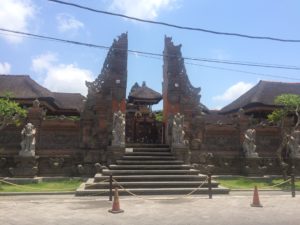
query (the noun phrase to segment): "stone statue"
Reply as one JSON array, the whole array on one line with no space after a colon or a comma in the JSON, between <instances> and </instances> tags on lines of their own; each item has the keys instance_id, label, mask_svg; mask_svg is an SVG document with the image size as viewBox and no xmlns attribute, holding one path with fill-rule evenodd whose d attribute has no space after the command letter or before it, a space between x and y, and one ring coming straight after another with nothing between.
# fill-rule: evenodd
<instances>
[{"instance_id":1,"label":"stone statue","mask_svg":"<svg viewBox=\"0 0 300 225\"><path fill-rule=\"evenodd\" d=\"M256 158L258 157L258 153L256 153L256 146L255 141L256 137L256 133L255 129L247 129L244 135L243 150L244 153L246 158Z\"/></svg>"},{"instance_id":2,"label":"stone statue","mask_svg":"<svg viewBox=\"0 0 300 225\"><path fill-rule=\"evenodd\" d=\"M287 142L289 154L291 158L300 158L300 131L298 130L296 130L292 132L289 138L288 144Z\"/></svg>"},{"instance_id":3,"label":"stone statue","mask_svg":"<svg viewBox=\"0 0 300 225\"><path fill-rule=\"evenodd\" d=\"M125 146L125 116L119 109L119 111L114 113L113 118L113 129L112 133L113 135L112 146Z\"/></svg>"},{"instance_id":4,"label":"stone statue","mask_svg":"<svg viewBox=\"0 0 300 225\"><path fill-rule=\"evenodd\" d=\"M172 145L179 146L184 146L184 139L185 133L183 129L184 119L184 115L182 115L179 113L178 113L174 115L172 127Z\"/></svg>"},{"instance_id":5,"label":"stone statue","mask_svg":"<svg viewBox=\"0 0 300 225\"><path fill-rule=\"evenodd\" d=\"M34 127L34 125L28 122L22 130L21 133L22 138L21 145L22 150L19 153L20 156L22 156L26 157L35 156L35 147L36 139L35 141L36 130Z\"/></svg>"}]
</instances>

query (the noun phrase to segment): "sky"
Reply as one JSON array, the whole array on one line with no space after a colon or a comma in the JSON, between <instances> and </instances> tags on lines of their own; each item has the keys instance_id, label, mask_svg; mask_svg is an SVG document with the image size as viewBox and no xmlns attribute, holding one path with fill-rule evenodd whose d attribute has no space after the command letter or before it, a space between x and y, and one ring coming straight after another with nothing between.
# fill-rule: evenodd
<instances>
[{"instance_id":1,"label":"sky","mask_svg":"<svg viewBox=\"0 0 300 225\"><path fill-rule=\"evenodd\" d=\"M182 56L187 57L200 58L297 66L300 67L300 43L279 42L210 34L202 32L185 30L153 24L139 22L122 18L93 12L44 0L0 0L0 28L26 32L34 34L106 46L110 47L114 39L124 32L128 32L128 49L147 52L158 53L163 53L165 35L173 38L174 45L182 44ZM215 0L70 0L64 0L95 9L118 13L149 20L158 21L184 26L201 28L225 32L230 32L260 36L267 36L288 39L300 39L300 1L296 0L277 1L271 0L229 0L223 1ZM0 31L0 74L27 75L51 91L88 93L84 82L94 80L100 72L108 50L32 38ZM262 80L289 82L300 82L300 70L292 70L254 67L185 60L187 73L193 86L201 88L201 102L211 109L220 109L234 100ZM127 94L135 82L141 83L146 80L147 86L161 93L163 74L162 70L163 62L162 58L150 58L140 54L128 53L128 75ZM153 109L163 108L161 103Z\"/></svg>"}]
</instances>

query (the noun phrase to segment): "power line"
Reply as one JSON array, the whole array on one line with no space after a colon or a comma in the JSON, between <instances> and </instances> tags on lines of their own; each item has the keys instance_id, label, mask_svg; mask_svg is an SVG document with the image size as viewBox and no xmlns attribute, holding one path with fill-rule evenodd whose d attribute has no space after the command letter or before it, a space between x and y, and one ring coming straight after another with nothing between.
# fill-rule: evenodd
<instances>
[{"instance_id":1,"label":"power line","mask_svg":"<svg viewBox=\"0 0 300 225\"><path fill-rule=\"evenodd\" d=\"M227 60L223 60L204 58L203 58L182 57L183 59L193 61L197 61L213 63L226 64L244 66L258 67L267 68L281 69L294 70L300 70L300 67L291 65L286 65L270 64L253 62L231 61ZM9 32L7 33L20 35L37 39L42 39L59 42L70 44L78 45L88 47L98 48L105 49L110 49L110 47L106 46L89 43L82 42L70 40L57 38L53 37L40 35L19 31L11 30L3 28L0 28L0 31ZM159 53L154 53L134 50L126 49L129 53L138 53L136 54L155 56L163 57L164 55ZM170 57L178 57L175 55L165 55L165 56ZM124 49L118 49L121 50L126 50Z\"/></svg>"},{"instance_id":2,"label":"power line","mask_svg":"<svg viewBox=\"0 0 300 225\"><path fill-rule=\"evenodd\" d=\"M75 7L86 10L98 13L100 13L113 16L121 17L137 21L142 22L160 25L186 30L197 31L213 34L218 35L222 35L239 37L243 38L254 39L267 40L272 41L287 42L300 43L300 39L286 39L267 36L258 36L245 34L228 32L224 32L199 28L184 26L177 25L164 22L148 20L130 16L127 16L123 14L115 13L102 10L95 9L84 6L78 4L66 2L58 0L47 0L55 3L62 4Z\"/></svg>"},{"instance_id":3,"label":"power line","mask_svg":"<svg viewBox=\"0 0 300 225\"><path fill-rule=\"evenodd\" d=\"M7 33L3 32L13 32L8 34L9 35L14 36L21 36L28 37L40 40L44 40L62 42L70 44L80 45L88 47L92 47L104 49L109 49L110 47L105 46L86 43L79 42L77 41L73 41L56 38L26 33L25 32L15 31L0 28L0 31L5 31L0 33L1 34L7 35ZM191 58L185 58L185 59L217 63L223 63L237 65L250 66L255 66L272 68L289 69L299 70L300 68L293 66L289 66L285 67L284 65L268 64L261 64L255 63L251 65L250 62L232 61L225 60L224 61L218 61L215 59L209 59L201 58L203 59ZM212 66L187 62L184 63L186 64L215 69L229 71L249 74L262 76L276 78L281 78L299 81L300 79L290 77L286 76L282 76L269 74L252 72L243 70L239 70L228 68ZM137 54L143 57L151 58L160 60L164 56L161 54L153 53L131 50L127 51L132 54Z\"/></svg>"},{"instance_id":4,"label":"power line","mask_svg":"<svg viewBox=\"0 0 300 225\"><path fill-rule=\"evenodd\" d=\"M287 79L291 80L300 81L300 79L296 78L289 77L287 76L275 75L263 73L258 73L249 71L233 69L229 68L219 67L206 65L200 64L195 63L185 62L185 64L202 67L214 69L228 71L240 73L250 74L253 75L257 75L266 77L279 78ZM161 60L161 58L152 56L145 55L141 55L141 56L154 59Z\"/></svg>"},{"instance_id":5,"label":"power line","mask_svg":"<svg viewBox=\"0 0 300 225\"><path fill-rule=\"evenodd\" d=\"M287 79L291 80L300 81L300 79L296 78L294 78L286 76L275 75L263 73L258 73L249 71L241 70L232 69L228 68L220 67L211 66L200 64L190 63L186 63L188 64L203 67L215 69L229 71L233 72L244 73L253 75L257 75L266 77L279 78Z\"/></svg>"}]
</instances>

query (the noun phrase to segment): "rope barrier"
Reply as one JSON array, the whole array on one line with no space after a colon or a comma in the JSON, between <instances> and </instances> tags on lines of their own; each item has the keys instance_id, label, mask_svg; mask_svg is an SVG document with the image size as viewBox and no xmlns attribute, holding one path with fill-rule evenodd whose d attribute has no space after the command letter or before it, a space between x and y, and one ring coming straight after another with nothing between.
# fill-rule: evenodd
<instances>
[{"instance_id":1,"label":"rope barrier","mask_svg":"<svg viewBox=\"0 0 300 225\"><path fill-rule=\"evenodd\" d=\"M64 189L46 189L33 187L22 185L20 185L6 181L2 179L1 181L0 179L0 183L1 182L5 184L11 185L21 189L21 188L23 189L25 188L33 190L38 190L53 191L74 191L74 188L70 189L72 188Z\"/></svg>"},{"instance_id":2,"label":"rope barrier","mask_svg":"<svg viewBox=\"0 0 300 225\"><path fill-rule=\"evenodd\" d=\"M129 194L136 197L140 198L144 200L157 200L159 199L147 198L143 197L134 193L131 191L127 189L123 186L116 180L113 177L113 181L122 189ZM208 180L208 176L206 176L206 179L202 182L201 182L199 186L194 189L190 192L184 195L179 197L173 198L168 199L168 200L172 200L185 198L190 196L202 187Z\"/></svg>"},{"instance_id":3,"label":"rope barrier","mask_svg":"<svg viewBox=\"0 0 300 225\"><path fill-rule=\"evenodd\" d=\"M266 189L276 187L289 182L291 181L291 177L290 179L288 179L280 183L274 185L261 187L257 187L260 189Z\"/></svg>"}]
</instances>

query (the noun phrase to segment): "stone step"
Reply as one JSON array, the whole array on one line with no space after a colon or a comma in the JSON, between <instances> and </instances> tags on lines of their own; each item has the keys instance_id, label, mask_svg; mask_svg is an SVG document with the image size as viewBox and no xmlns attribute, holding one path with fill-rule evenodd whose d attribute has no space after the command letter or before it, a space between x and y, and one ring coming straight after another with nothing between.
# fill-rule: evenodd
<instances>
[{"instance_id":1,"label":"stone step","mask_svg":"<svg viewBox=\"0 0 300 225\"><path fill-rule=\"evenodd\" d=\"M176 157L172 156L123 156L122 159L127 160L146 160L144 161L149 160L176 160Z\"/></svg>"},{"instance_id":2,"label":"stone step","mask_svg":"<svg viewBox=\"0 0 300 225\"><path fill-rule=\"evenodd\" d=\"M204 188L204 187L208 188L208 183L203 181L179 181L181 182L175 181L169 181L147 182L143 181L145 182L123 182L113 183L113 187L119 186L117 187L121 188L124 187L125 189L130 188L181 188L196 188L200 186ZM104 182L96 183L92 182L90 183L86 183L85 185L85 189L108 189L110 186L109 182ZM212 182L212 187L215 188L219 185L218 184L217 182Z\"/></svg>"},{"instance_id":3,"label":"stone step","mask_svg":"<svg viewBox=\"0 0 300 225\"><path fill-rule=\"evenodd\" d=\"M129 191L137 195L186 195L195 190L194 188L139 188L135 189L131 188L128 188L127 191L123 190L124 189L119 189L119 195L122 196L127 195L131 195L127 192ZM108 196L109 194L109 190L107 189L84 189L84 186L80 186L76 191L75 195L78 196L98 196L96 195ZM219 188L212 188L212 191L213 195L216 194L227 194L229 193L229 189L221 187L217 187ZM193 195L202 194L208 195L208 188L199 188L198 190L193 193Z\"/></svg>"},{"instance_id":4,"label":"stone step","mask_svg":"<svg viewBox=\"0 0 300 225\"><path fill-rule=\"evenodd\" d=\"M171 161L163 160L157 160L153 161L147 160L148 161L131 160L117 160L117 164L120 165L157 165L161 164L166 165L176 165L183 164L184 162L180 160L169 160Z\"/></svg>"},{"instance_id":5,"label":"stone step","mask_svg":"<svg viewBox=\"0 0 300 225\"><path fill-rule=\"evenodd\" d=\"M132 148L133 153L134 152L169 152L171 151L170 148ZM129 151L132 149L130 149L126 150Z\"/></svg>"},{"instance_id":6,"label":"stone step","mask_svg":"<svg viewBox=\"0 0 300 225\"><path fill-rule=\"evenodd\" d=\"M180 175L182 174L195 175L199 174L199 170L189 169L191 170L111 170L105 169L102 171L103 175L108 175L112 174L113 176L118 175L172 175Z\"/></svg>"},{"instance_id":7,"label":"stone step","mask_svg":"<svg viewBox=\"0 0 300 225\"><path fill-rule=\"evenodd\" d=\"M185 175L120 175L122 176L117 175L112 177L118 181L123 182L131 181L133 182L140 181L187 181L204 181L207 179L205 175L189 175L183 174ZM96 174L93 180L95 182L109 181L109 176L105 176L101 174Z\"/></svg>"},{"instance_id":8,"label":"stone step","mask_svg":"<svg viewBox=\"0 0 300 225\"><path fill-rule=\"evenodd\" d=\"M125 152L124 156L173 156L171 152Z\"/></svg>"},{"instance_id":9,"label":"stone step","mask_svg":"<svg viewBox=\"0 0 300 225\"><path fill-rule=\"evenodd\" d=\"M191 169L191 165L186 165L180 164L182 165L111 165L108 167L112 170L184 170Z\"/></svg>"},{"instance_id":10,"label":"stone step","mask_svg":"<svg viewBox=\"0 0 300 225\"><path fill-rule=\"evenodd\" d=\"M169 148L169 145L165 144L148 144L136 143L132 143L130 144L126 144L126 148L149 148L153 149L158 148Z\"/></svg>"}]
</instances>

